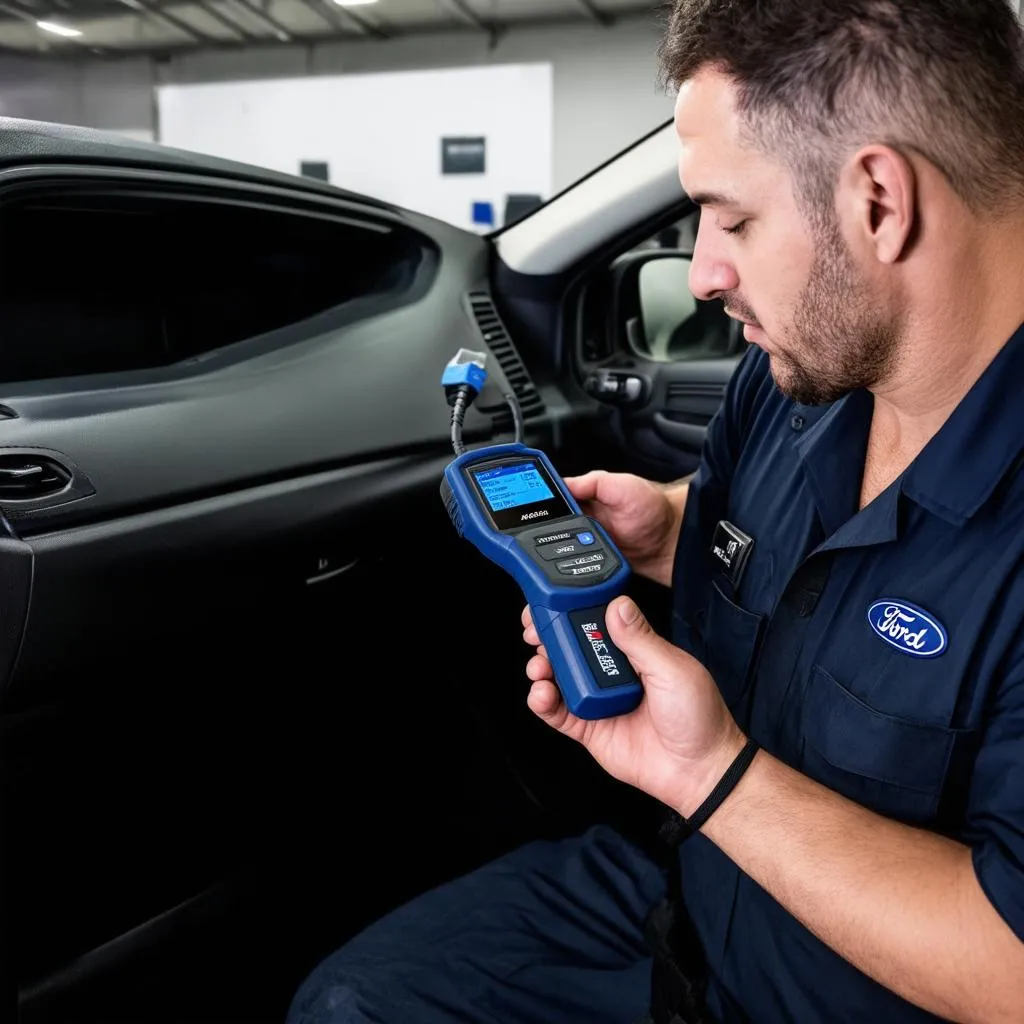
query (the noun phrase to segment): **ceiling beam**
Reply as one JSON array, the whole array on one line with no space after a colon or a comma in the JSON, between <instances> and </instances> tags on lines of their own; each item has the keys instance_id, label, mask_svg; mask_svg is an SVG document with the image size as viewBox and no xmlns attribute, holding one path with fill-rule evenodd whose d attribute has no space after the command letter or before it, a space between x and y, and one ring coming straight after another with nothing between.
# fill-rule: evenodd
<instances>
[{"instance_id":1,"label":"ceiling beam","mask_svg":"<svg viewBox=\"0 0 1024 1024\"><path fill-rule=\"evenodd\" d=\"M388 39L392 37L392 33L377 25L346 7L338 7L342 15L351 24L358 27L359 30L369 36L382 40Z\"/></svg>"},{"instance_id":2,"label":"ceiling beam","mask_svg":"<svg viewBox=\"0 0 1024 1024\"><path fill-rule=\"evenodd\" d=\"M361 34L381 40L391 38L392 34L351 9L351 8L338 5L331 0L319 0L325 5L341 16L344 22L352 26Z\"/></svg>"},{"instance_id":3,"label":"ceiling beam","mask_svg":"<svg viewBox=\"0 0 1024 1024\"><path fill-rule=\"evenodd\" d=\"M69 19L62 15L54 16L51 12L26 9L21 0L11 0L6 3L0 3L0 11L34 26L40 21L52 20L59 21L75 21L73 17ZM99 56L106 56L106 49L89 42L83 35L78 37L64 37L64 43L70 46L84 48ZM39 51L33 50L23 50L17 47L5 47L1 49L6 53L14 53L32 56ZM56 48L51 44L48 50L52 50ZM55 41L56 37L48 37Z\"/></svg>"},{"instance_id":4,"label":"ceiling beam","mask_svg":"<svg viewBox=\"0 0 1024 1024\"><path fill-rule=\"evenodd\" d=\"M341 31L344 27L341 19L333 17L333 12L328 12L327 7L311 0L297 0L301 5L317 16L320 20L331 28Z\"/></svg>"},{"instance_id":5,"label":"ceiling beam","mask_svg":"<svg viewBox=\"0 0 1024 1024\"><path fill-rule=\"evenodd\" d=\"M193 0L209 17L233 34L236 38L247 41L256 41L259 37L246 29L241 25L219 11L210 0Z\"/></svg>"},{"instance_id":6,"label":"ceiling beam","mask_svg":"<svg viewBox=\"0 0 1024 1024\"><path fill-rule=\"evenodd\" d=\"M235 40L219 39L204 43L172 43L147 40L140 45L97 48L89 45L85 39L68 39L67 44L77 43L83 48L94 50L98 56L115 61L159 54L184 55L212 50L223 51L236 50L241 46L272 49L299 44L312 47L339 42L354 42L351 33L283 40L262 36L254 36L243 44ZM579 26L579 16L561 13L545 17L532 17L510 26L506 23L496 26L492 44L501 38L505 32L531 27ZM24 47L0 47L0 52L6 51L27 59L62 62L74 59L83 51L76 47L58 45L46 50ZM416 25L401 34L404 38L429 40L432 35L453 32L452 23L439 21L435 25ZM615 24L626 22L649 23L649 14L645 11L627 12L615 16ZM18 0L0 0L0 9L18 18L26 17L27 12L13 7ZM475 32L480 31L466 22L461 24L461 30ZM27 15L33 23L45 14ZM319 0L328 4L332 0Z\"/></svg>"},{"instance_id":7,"label":"ceiling beam","mask_svg":"<svg viewBox=\"0 0 1024 1024\"><path fill-rule=\"evenodd\" d=\"M5 3L0 3L0 11L20 20L35 24L39 20L45 20L45 15L41 14L38 15L32 14L16 6Z\"/></svg>"},{"instance_id":8,"label":"ceiling beam","mask_svg":"<svg viewBox=\"0 0 1024 1024\"><path fill-rule=\"evenodd\" d=\"M313 12L338 32L343 33L347 36L353 33L360 36L376 36L382 39L386 34L377 29L358 16L354 16L330 0L297 0L304 6Z\"/></svg>"},{"instance_id":9,"label":"ceiling beam","mask_svg":"<svg viewBox=\"0 0 1024 1024\"><path fill-rule=\"evenodd\" d=\"M293 32L287 28L279 21L264 11L255 3L250 0L234 0L237 4L243 8L272 32L277 40L281 42L294 42Z\"/></svg>"},{"instance_id":10,"label":"ceiling beam","mask_svg":"<svg viewBox=\"0 0 1024 1024\"><path fill-rule=\"evenodd\" d=\"M454 12L459 19L481 31L490 35L496 31L496 25L492 22L485 20L472 8L466 0L436 0L437 4L447 10Z\"/></svg>"},{"instance_id":11,"label":"ceiling beam","mask_svg":"<svg viewBox=\"0 0 1024 1024\"><path fill-rule=\"evenodd\" d=\"M150 20L163 24L183 34L194 42L199 43L209 43L216 42L215 38L193 27L178 17L156 7L145 0L119 0L122 4L139 14L143 15Z\"/></svg>"},{"instance_id":12,"label":"ceiling beam","mask_svg":"<svg viewBox=\"0 0 1024 1024\"><path fill-rule=\"evenodd\" d=\"M593 20L604 27L610 27L615 24L615 18L611 14L598 8L592 0L576 0L579 4L590 16Z\"/></svg>"}]
</instances>

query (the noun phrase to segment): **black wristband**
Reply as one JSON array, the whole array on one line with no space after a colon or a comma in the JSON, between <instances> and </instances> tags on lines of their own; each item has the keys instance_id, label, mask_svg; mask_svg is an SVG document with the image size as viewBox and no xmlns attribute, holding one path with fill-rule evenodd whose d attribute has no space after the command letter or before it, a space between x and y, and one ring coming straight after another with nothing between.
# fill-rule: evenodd
<instances>
[{"instance_id":1,"label":"black wristband","mask_svg":"<svg viewBox=\"0 0 1024 1024\"><path fill-rule=\"evenodd\" d=\"M724 801L735 787L753 760L759 748L758 743L749 737L745 745L708 796L692 815L687 819L675 813L662 827L661 836L671 845L677 845L701 828Z\"/></svg>"}]
</instances>

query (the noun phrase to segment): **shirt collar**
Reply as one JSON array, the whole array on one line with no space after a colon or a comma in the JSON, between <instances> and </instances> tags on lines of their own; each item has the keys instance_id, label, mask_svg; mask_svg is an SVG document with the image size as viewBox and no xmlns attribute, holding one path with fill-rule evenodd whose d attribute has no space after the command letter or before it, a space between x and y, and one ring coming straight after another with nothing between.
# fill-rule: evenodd
<instances>
[{"instance_id":1,"label":"shirt collar","mask_svg":"<svg viewBox=\"0 0 1024 1024\"><path fill-rule=\"evenodd\" d=\"M826 537L833 535L857 515L856 533L864 533L861 543L895 538L896 500L901 493L920 506L958 527L974 516L1024 453L1024 324L1013 335L896 484L858 515L861 483L874 399L868 391L854 391L821 412L796 443Z\"/></svg>"},{"instance_id":2,"label":"shirt collar","mask_svg":"<svg viewBox=\"0 0 1024 1024\"><path fill-rule=\"evenodd\" d=\"M1022 324L997 355L943 425L908 468L903 477L901 490L911 500L954 525L962 525L982 508L1024 451L1024 328Z\"/></svg>"},{"instance_id":3,"label":"shirt collar","mask_svg":"<svg viewBox=\"0 0 1024 1024\"><path fill-rule=\"evenodd\" d=\"M835 402L824 411L814 410L818 418L804 432L796 443L796 450L802 462L825 536L831 536L858 512L862 474L873 405L872 395L866 391L855 391Z\"/></svg>"}]
</instances>

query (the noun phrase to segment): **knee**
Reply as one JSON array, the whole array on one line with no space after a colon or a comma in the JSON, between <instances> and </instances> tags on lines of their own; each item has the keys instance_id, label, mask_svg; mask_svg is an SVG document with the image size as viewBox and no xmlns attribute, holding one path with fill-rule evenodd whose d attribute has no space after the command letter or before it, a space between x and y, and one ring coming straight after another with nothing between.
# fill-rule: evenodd
<instances>
[{"instance_id":1,"label":"knee","mask_svg":"<svg viewBox=\"0 0 1024 1024\"><path fill-rule=\"evenodd\" d=\"M344 950L340 950L316 967L300 986L292 1000L285 1024L379 1024L380 1019L369 1007L366 992L366 980L358 977L349 968L344 957Z\"/></svg>"}]
</instances>

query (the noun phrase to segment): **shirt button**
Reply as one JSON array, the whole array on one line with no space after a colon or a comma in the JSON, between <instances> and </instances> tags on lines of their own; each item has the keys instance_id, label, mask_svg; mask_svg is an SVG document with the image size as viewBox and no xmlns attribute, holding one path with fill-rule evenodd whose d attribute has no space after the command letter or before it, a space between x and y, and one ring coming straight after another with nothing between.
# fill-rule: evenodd
<instances>
[{"instance_id":1,"label":"shirt button","mask_svg":"<svg viewBox=\"0 0 1024 1024\"><path fill-rule=\"evenodd\" d=\"M805 425L805 420L800 414L796 414L791 417L791 428L796 432L802 431Z\"/></svg>"}]
</instances>

